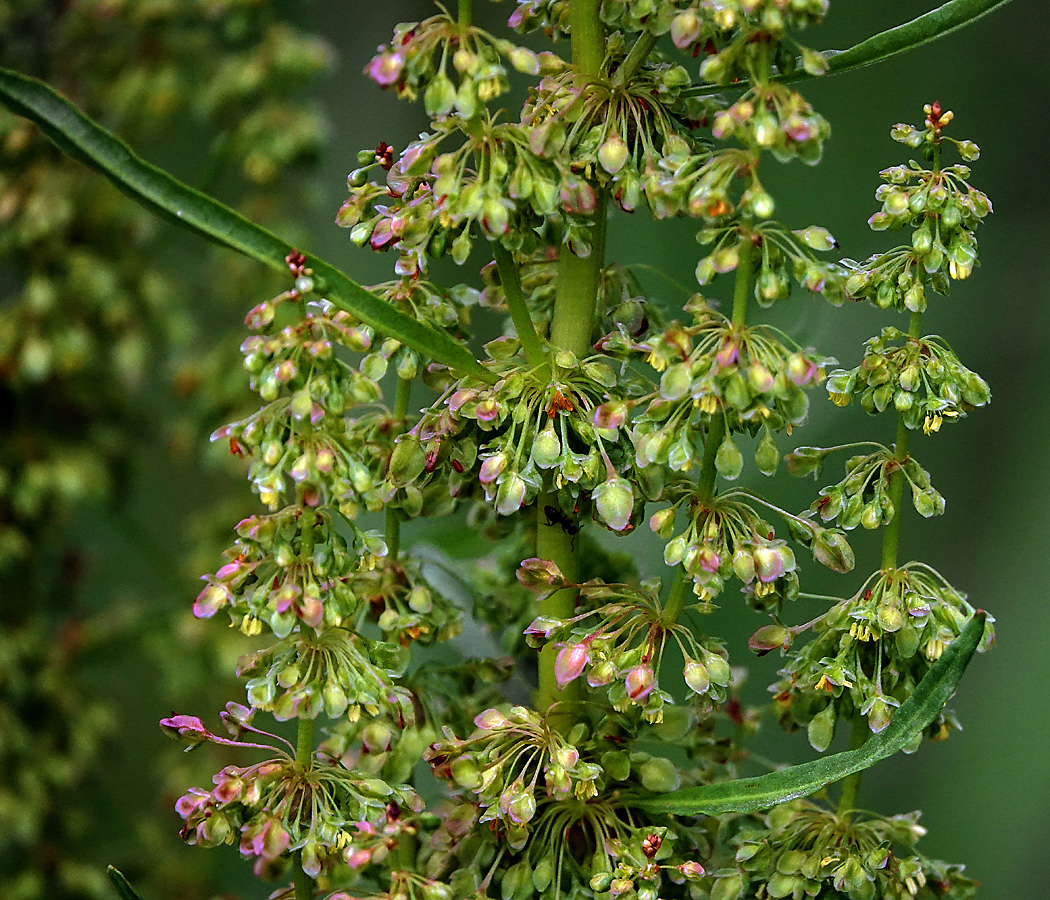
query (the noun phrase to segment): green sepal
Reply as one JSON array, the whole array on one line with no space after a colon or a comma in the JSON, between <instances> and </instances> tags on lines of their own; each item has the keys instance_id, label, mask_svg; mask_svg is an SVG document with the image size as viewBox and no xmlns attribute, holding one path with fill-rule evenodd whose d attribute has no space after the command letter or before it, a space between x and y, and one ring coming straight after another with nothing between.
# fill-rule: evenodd
<instances>
[{"instance_id":1,"label":"green sepal","mask_svg":"<svg viewBox=\"0 0 1050 900\"><path fill-rule=\"evenodd\" d=\"M44 82L0 67L0 98L13 112L34 121L62 151L102 173L121 191L153 212L215 242L286 274L290 273L285 258L295 249L284 240L209 196L190 187L137 156L123 141L97 124ZM366 290L332 265L311 254L304 254L318 293L382 333L459 372L472 375L493 384L497 377L482 366L462 344L401 312L396 307Z\"/></svg>"},{"instance_id":2,"label":"green sepal","mask_svg":"<svg viewBox=\"0 0 1050 900\"><path fill-rule=\"evenodd\" d=\"M889 726L878 735L874 735L860 748L829 756L760 776L682 789L651 797L624 799L626 803L648 812L681 815L715 815L730 812L751 812L812 794L824 787L852 774L868 769L877 762L910 746L939 713L954 691L963 673L984 635L986 614L978 610L954 642L949 645L898 710Z\"/></svg>"},{"instance_id":3,"label":"green sepal","mask_svg":"<svg viewBox=\"0 0 1050 900\"><path fill-rule=\"evenodd\" d=\"M107 877L113 885L122 900L144 900L131 886L123 874L117 869L111 865L107 867Z\"/></svg>"}]
</instances>

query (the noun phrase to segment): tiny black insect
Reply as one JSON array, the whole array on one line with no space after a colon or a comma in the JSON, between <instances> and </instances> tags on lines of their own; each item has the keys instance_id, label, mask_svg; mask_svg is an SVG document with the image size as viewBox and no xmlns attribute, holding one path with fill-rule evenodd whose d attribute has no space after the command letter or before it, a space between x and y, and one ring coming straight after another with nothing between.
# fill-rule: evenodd
<instances>
[{"instance_id":1,"label":"tiny black insect","mask_svg":"<svg viewBox=\"0 0 1050 900\"><path fill-rule=\"evenodd\" d=\"M571 520L557 508L551 505L545 505L544 510L547 526L560 525L564 532L570 535L574 536L580 531L580 526Z\"/></svg>"}]
</instances>

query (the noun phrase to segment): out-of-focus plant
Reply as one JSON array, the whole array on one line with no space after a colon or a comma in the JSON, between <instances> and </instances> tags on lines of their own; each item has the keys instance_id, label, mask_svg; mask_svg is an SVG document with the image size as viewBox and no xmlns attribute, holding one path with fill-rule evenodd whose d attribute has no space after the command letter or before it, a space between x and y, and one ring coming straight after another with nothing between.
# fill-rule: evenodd
<instances>
[{"instance_id":1,"label":"out-of-focus plant","mask_svg":"<svg viewBox=\"0 0 1050 900\"><path fill-rule=\"evenodd\" d=\"M129 502L136 456L144 445L191 449L204 427L196 416L244 402L241 391L209 377L201 349L203 305L191 301L207 283L234 308L265 282L252 269L231 269L228 259L205 253L192 268L179 261L155 217L54 147L38 126L5 110L0 115L0 253L4 283L0 303L0 666L0 896L14 899L109 896L104 876L83 863L93 839L85 816L67 815L72 792L97 782L101 746L115 737L115 712L79 683L113 641L136 641L171 660L178 657L176 632L165 619L116 608L92 612L80 597L80 579L97 548L78 546L66 533L72 515L86 504L106 510L121 534L139 533ZM328 64L326 45L282 21L272 2L79 2L59 4L31 1L0 4L0 61L54 83L107 124L146 146L173 145L201 161L187 176L223 186L223 197L263 216L280 210L277 174L313 158L324 130L317 114L294 94ZM154 559L158 572L178 569L164 548L146 547L141 558ZM185 133L189 122L196 123L197 139Z\"/></svg>"},{"instance_id":2,"label":"out-of-focus plant","mask_svg":"<svg viewBox=\"0 0 1050 900\"><path fill-rule=\"evenodd\" d=\"M944 133L952 114L931 102L919 127L896 125L891 135L922 158L884 171L873 229L910 229L910 241L862 262L827 260L837 242L821 225L784 226L759 174L768 162L817 164L831 129L794 83L890 56L975 19L1000 3L959 0L837 56L805 48L795 36L824 18L827 0L520 0L509 18L512 28L569 41L539 52L474 25L471 0L398 29L365 70L377 84L425 105L431 127L400 152L385 143L359 152L337 220L356 245L394 254L394 280L370 289L152 167L36 81L0 72L0 89L10 105L150 207L287 275L288 289L249 310L241 351L261 407L212 435L248 463L250 483L266 509L245 519L193 606L199 619L225 613L246 636L268 636L236 666L246 691L220 714L224 734L191 714L166 717L161 727L190 746L230 747L233 762L177 802L185 840L203 846L235 844L261 877L282 882L271 898L560 898L754 897L965 898L974 890L961 867L923 857L916 814L888 816L856 806L861 772L885 756L949 734L955 719L945 705L974 651L992 642L991 621L927 563L900 560L899 533L907 499L923 517L942 513L945 503L910 450L912 431L930 435L991 398L986 383L960 363L943 337L922 335L922 310L977 264L976 227L992 207L968 181L977 146ZM842 721L850 727L850 750L756 776L746 747L761 711L741 707L727 644L701 624L734 585L747 605L770 619L749 640L752 651L783 653L784 667L771 691L782 723L824 754ZM810 390L824 383L833 401L897 417L894 442L796 448L785 457L791 475L819 474L830 452L852 448L844 477L798 516L736 482L749 452L761 474L776 475L784 441L806 423ZM697 221L699 292L670 323L604 255L607 217L639 211ZM759 318L797 288L907 313L907 331L887 326L850 371ZM401 536L415 518L456 515L456 528L480 530L502 548L475 582L473 606L437 557L406 550ZM789 625L804 573L797 547L853 585L812 622ZM663 542L667 578L641 578L631 558L608 552L592 531L629 537L646 524ZM469 615L492 626L509 656L490 659L448 651ZM859 525L885 534L878 570L857 580L847 532ZM432 282L432 260L448 255L459 265L484 252L483 289ZM466 350L474 306L505 314L507 327L478 360ZM515 72L534 78L519 114L502 109ZM514 697L511 673L534 682L531 698ZM266 719L297 723L293 742ZM383 530L369 530L365 513L382 514ZM843 782L834 804L825 788Z\"/></svg>"}]
</instances>

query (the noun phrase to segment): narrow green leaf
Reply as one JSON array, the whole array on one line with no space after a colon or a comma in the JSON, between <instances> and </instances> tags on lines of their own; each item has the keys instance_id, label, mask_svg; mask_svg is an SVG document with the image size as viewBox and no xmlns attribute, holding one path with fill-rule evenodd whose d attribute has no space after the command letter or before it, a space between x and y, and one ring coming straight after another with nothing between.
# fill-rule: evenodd
<instances>
[{"instance_id":1,"label":"narrow green leaf","mask_svg":"<svg viewBox=\"0 0 1050 900\"><path fill-rule=\"evenodd\" d=\"M848 49L829 57L829 73L843 72L869 65L935 41L964 27L1007 4L1011 0L951 0L941 6L908 22L875 35Z\"/></svg>"},{"instance_id":2,"label":"narrow green leaf","mask_svg":"<svg viewBox=\"0 0 1050 900\"><path fill-rule=\"evenodd\" d=\"M107 876L122 900L142 900L141 896L133 890L126 878L119 870L112 866L107 867Z\"/></svg>"},{"instance_id":3,"label":"narrow green leaf","mask_svg":"<svg viewBox=\"0 0 1050 900\"><path fill-rule=\"evenodd\" d=\"M783 83L792 83L849 71L879 62L942 38L972 23L1007 4L1011 0L951 0L938 7L912 20L872 36L844 51L829 50L822 53L828 62L828 70L823 76L814 76L800 69L791 75L776 79ZM693 96L704 96L723 92L732 87L704 85L698 85L683 92Z\"/></svg>"},{"instance_id":4,"label":"narrow green leaf","mask_svg":"<svg viewBox=\"0 0 1050 900\"><path fill-rule=\"evenodd\" d=\"M717 814L728 812L750 812L809 795L847 776L866 769L883 759L901 750L935 718L952 694L983 636L986 615L979 610L967 624L959 636L942 654L906 701L898 709L890 725L880 734L872 736L862 747L794 766L761 776L683 789L665 794L625 802L647 811L682 815Z\"/></svg>"},{"instance_id":5,"label":"narrow green leaf","mask_svg":"<svg viewBox=\"0 0 1050 900\"><path fill-rule=\"evenodd\" d=\"M158 215L279 271L288 272L285 258L293 249L290 244L218 201L194 189L135 155L125 143L93 121L45 83L0 67L0 98L12 111L33 121L65 152L102 173L123 192ZM333 304L348 311L383 334L397 339L426 356L459 371L491 382L495 379L462 344L402 313L393 305L372 294L330 264L310 254L304 254L318 288Z\"/></svg>"}]
</instances>

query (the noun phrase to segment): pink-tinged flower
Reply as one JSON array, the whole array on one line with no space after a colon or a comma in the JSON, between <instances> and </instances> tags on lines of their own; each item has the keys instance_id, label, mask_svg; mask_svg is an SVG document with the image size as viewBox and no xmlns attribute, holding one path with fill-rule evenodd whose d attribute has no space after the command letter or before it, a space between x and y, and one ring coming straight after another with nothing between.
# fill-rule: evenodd
<instances>
[{"instance_id":1,"label":"pink-tinged flower","mask_svg":"<svg viewBox=\"0 0 1050 900\"><path fill-rule=\"evenodd\" d=\"M560 650L555 663L555 675L560 688L577 678L583 671L589 661L588 647L584 642L573 645L567 645Z\"/></svg>"},{"instance_id":2,"label":"pink-tinged flower","mask_svg":"<svg viewBox=\"0 0 1050 900\"><path fill-rule=\"evenodd\" d=\"M160 726L164 732L174 739L180 740L188 744L187 750L191 749L204 742L212 740L213 736L203 724L200 718L194 716L176 715L159 721Z\"/></svg>"},{"instance_id":3,"label":"pink-tinged flower","mask_svg":"<svg viewBox=\"0 0 1050 900\"><path fill-rule=\"evenodd\" d=\"M804 386L818 379L818 367L810 360L800 353L796 353L789 357L787 365L787 373L790 379L798 386Z\"/></svg>"},{"instance_id":4,"label":"pink-tinged flower","mask_svg":"<svg viewBox=\"0 0 1050 900\"><path fill-rule=\"evenodd\" d=\"M702 569L710 573L717 573L721 566L721 560L717 552L709 544L702 544L699 550L698 557L699 564Z\"/></svg>"},{"instance_id":5,"label":"pink-tinged flower","mask_svg":"<svg viewBox=\"0 0 1050 900\"><path fill-rule=\"evenodd\" d=\"M209 618L228 603L232 598L231 592L222 584L211 583L201 591L195 600L193 606L193 615L198 618Z\"/></svg>"},{"instance_id":6,"label":"pink-tinged flower","mask_svg":"<svg viewBox=\"0 0 1050 900\"><path fill-rule=\"evenodd\" d=\"M398 53L385 50L372 59L366 69L365 74L382 87L386 88L395 84L401 76L405 61L404 55Z\"/></svg>"},{"instance_id":7,"label":"pink-tinged flower","mask_svg":"<svg viewBox=\"0 0 1050 900\"><path fill-rule=\"evenodd\" d=\"M753 552L756 573L760 582L767 583L774 581L784 574L784 563L775 546L758 546Z\"/></svg>"},{"instance_id":8,"label":"pink-tinged flower","mask_svg":"<svg viewBox=\"0 0 1050 900\"><path fill-rule=\"evenodd\" d=\"M347 848L343 855L344 862L352 869L360 869L370 862L372 854L367 850L360 848L355 848L351 846ZM335 895L329 900L335 900ZM346 899L349 900L349 894Z\"/></svg>"},{"instance_id":9,"label":"pink-tinged flower","mask_svg":"<svg viewBox=\"0 0 1050 900\"><path fill-rule=\"evenodd\" d=\"M719 367L724 368L728 368L736 364L739 359L739 349L736 343L731 340L727 340L717 353L716 358Z\"/></svg>"},{"instance_id":10,"label":"pink-tinged flower","mask_svg":"<svg viewBox=\"0 0 1050 900\"><path fill-rule=\"evenodd\" d=\"M478 403L475 410L475 414L478 420L488 422L493 421L498 417L499 411L499 405L495 398L490 397L482 400Z\"/></svg>"},{"instance_id":11,"label":"pink-tinged flower","mask_svg":"<svg viewBox=\"0 0 1050 900\"><path fill-rule=\"evenodd\" d=\"M652 690L655 684L655 679L651 667L645 664L640 664L629 671L626 680L626 687L628 695L632 700L640 700L646 697Z\"/></svg>"},{"instance_id":12,"label":"pink-tinged flower","mask_svg":"<svg viewBox=\"0 0 1050 900\"><path fill-rule=\"evenodd\" d=\"M212 805L212 799L210 794L199 788L194 787L189 789L188 793L179 798L175 805L175 810L184 820L188 820L190 816Z\"/></svg>"},{"instance_id":13,"label":"pink-tinged flower","mask_svg":"<svg viewBox=\"0 0 1050 900\"><path fill-rule=\"evenodd\" d=\"M602 404L595 409L592 421L595 427L606 429L613 428L619 428L624 422L626 418L627 408L626 404L621 401L609 401Z\"/></svg>"},{"instance_id":14,"label":"pink-tinged flower","mask_svg":"<svg viewBox=\"0 0 1050 900\"><path fill-rule=\"evenodd\" d=\"M700 862L689 861L682 864L678 867L679 870L684 876L692 878L699 877L706 873Z\"/></svg>"},{"instance_id":15,"label":"pink-tinged flower","mask_svg":"<svg viewBox=\"0 0 1050 900\"><path fill-rule=\"evenodd\" d=\"M240 850L243 855L253 855L265 859L276 859L286 850L290 843L290 835L281 822L275 818L269 818L253 835L246 834L240 845Z\"/></svg>"},{"instance_id":16,"label":"pink-tinged flower","mask_svg":"<svg viewBox=\"0 0 1050 900\"><path fill-rule=\"evenodd\" d=\"M475 717L474 724L479 728L483 730L490 730L507 725L509 721L503 713L495 709L487 709Z\"/></svg>"}]
</instances>

